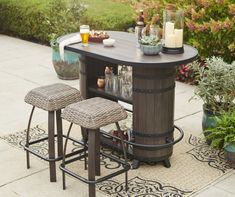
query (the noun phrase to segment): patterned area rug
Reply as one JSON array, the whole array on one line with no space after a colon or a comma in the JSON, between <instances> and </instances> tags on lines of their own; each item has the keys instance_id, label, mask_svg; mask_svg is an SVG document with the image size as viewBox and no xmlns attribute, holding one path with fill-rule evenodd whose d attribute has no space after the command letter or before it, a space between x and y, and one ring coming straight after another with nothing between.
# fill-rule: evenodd
<instances>
[{"instance_id":1,"label":"patterned area rug","mask_svg":"<svg viewBox=\"0 0 235 197\"><path fill-rule=\"evenodd\" d=\"M139 169L135 170L130 170L128 174L129 175L128 192L125 192L124 175L121 175L112 179L101 183L97 185L97 189L108 196L115 197L123 197L127 196L136 197L160 197L158 196L167 197L179 197L190 196L197 192L211 183L215 182L219 178L232 171L229 165L224 158L224 152L212 149L206 144L204 140L197 136L190 134L186 134L183 140L174 146L174 151L170 160L171 164L171 168L166 168L161 164L142 163ZM21 131L10 135L0 137L0 138L15 147L22 148L22 146L25 142L25 131ZM120 168L120 165L106 158L102 158L101 168L102 175L114 170ZM32 139L38 139L46 135L47 125L43 123L42 125L31 128L31 133ZM47 155L47 142L41 142L40 144L34 145L34 149L43 155ZM83 162L78 160L78 164L71 164L71 168L75 170L80 169L84 169ZM121 123L122 129L130 128L131 118L130 116L129 119ZM71 132L76 135L72 136L80 139L79 127L75 126ZM102 148L102 151L121 157L115 152L106 148ZM74 143L71 143L70 147L72 151L76 150L81 147ZM67 131L68 125L64 123L64 131ZM85 170L83 176L87 176L86 171Z\"/></svg>"}]
</instances>

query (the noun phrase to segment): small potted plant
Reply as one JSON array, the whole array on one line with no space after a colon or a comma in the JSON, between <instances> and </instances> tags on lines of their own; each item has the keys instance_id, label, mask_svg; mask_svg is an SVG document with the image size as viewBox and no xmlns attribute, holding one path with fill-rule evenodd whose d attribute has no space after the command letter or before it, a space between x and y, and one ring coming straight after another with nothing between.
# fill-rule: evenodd
<instances>
[{"instance_id":1,"label":"small potted plant","mask_svg":"<svg viewBox=\"0 0 235 197\"><path fill-rule=\"evenodd\" d=\"M52 60L54 68L57 74L58 78L65 80L69 80L78 79L79 77L79 54L75 53L70 51L64 50L64 60L61 59L59 50L59 46L60 38L54 34L51 37L50 46L51 44L52 52Z\"/></svg>"},{"instance_id":2,"label":"small potted plant","mask_svg":"<svg viewBox=\"0 0 235 197\"><path fill-rule=\"evenodd\" d=\"M225 150L225 155L228 160L233 168L235 167L235 111L233 112L229 112L225 113L219 117L216 117L216 127L207 129L208 130L204 131L206 133L207 139L211 141L211 145L212 147Z\"/></svg>"},{"instance_id":3,"label":"small potted plant","mask_svg":"<svg viewBox=\"0 0 235 197\"><path fill-rule=\"evenodd\" d=\"M158 53L162 51L162 43L160 39L158 37L154 36L143 36L141 40L139 42L141 51L142 51L144 55L155 55L160 54Z\"/></svg>"},{"instance_id":4,"label":"small potted plant","mask_svg":"<svg viewBox=\"0 0 235 197\"><path fill-rule=\"evenodd\" d=\"M217 57L214 57L206 59L205 64L201 65L201 63L197 62L192 63L191 66L196 75L196 80L197 84L195 91L195 96L196 96L202 99L204 103L203 108L203 115L202 126L203 130L216 126L216 120L214 117L219 115L225 112L228 112L234 109L235 105L234 106L235 94L235 66L224 62L222 58Z\"/></svg>"}]
</instances>

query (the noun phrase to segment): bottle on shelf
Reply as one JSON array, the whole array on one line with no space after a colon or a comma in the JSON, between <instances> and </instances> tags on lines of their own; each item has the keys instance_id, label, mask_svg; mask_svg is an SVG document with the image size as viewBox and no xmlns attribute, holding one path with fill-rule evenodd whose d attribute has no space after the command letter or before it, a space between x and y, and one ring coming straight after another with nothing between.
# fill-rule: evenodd
<instances>
[{"instance_id":1,"label":"bottle on shelf","mask_svg":"<svg viewBox=\"0 0 235 197\"><path fill-rule=\"evenodd\" d=\"M105 92L112 92L112 82L113 72L113 68L111 67L106 66L105 71Z\"/></svg>"}]
</instances>

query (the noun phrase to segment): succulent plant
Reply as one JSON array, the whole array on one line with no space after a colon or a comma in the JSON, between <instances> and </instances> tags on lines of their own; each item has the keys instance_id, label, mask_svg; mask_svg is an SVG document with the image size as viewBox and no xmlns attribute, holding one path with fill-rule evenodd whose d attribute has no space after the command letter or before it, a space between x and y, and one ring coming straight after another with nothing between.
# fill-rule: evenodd
<instances>
[{"instance_id":1,"label":"succulent plant","mask_svg":"<svg viewBox=\"0 0 235 197\"><path fill-rule=\"evenodd\" d=\"M143 36L141 40L139 42L140 44L145 45L155 46L162 45L161 40L158 38L154 36Z\"/></svg>"}]
</instances>

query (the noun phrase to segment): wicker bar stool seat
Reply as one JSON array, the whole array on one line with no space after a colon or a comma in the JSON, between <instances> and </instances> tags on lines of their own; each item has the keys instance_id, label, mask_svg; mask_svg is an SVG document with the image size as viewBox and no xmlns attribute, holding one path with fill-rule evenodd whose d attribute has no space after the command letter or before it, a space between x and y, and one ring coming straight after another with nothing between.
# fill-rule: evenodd
<instances>
[{"instance_id":1,"label":"wicker bar stool seat","mask_svg":"<svg viewBox=\"0 0 235 197\"><path fill-rule=\"evenodd\" d=\"M65 108L62 114L62 118L70 122L71 122L67 135L64 148L64 154L62 162L60 169L62 170L63 178L63 189L65 189L65 173L66 173L88 184L89 184L89 197L95 197L95 184L102 181L109 179L122 173L125 173L126 181L126 190L127 188L127 173L131 166L127 162L127 158L126 151L124 143L123 133L120 128L118 122L126 118L127 118L127 114L123 107L119 104L115 102L105 99L98 97L89 99L76 103L70 105ZM115 161L124 167L118 171L97 179L96 180L95 176L100 176L100 128L110 124L115 123L120 134L121 138L121 142L125 161L116 158L106 154L101 152L101 154ZM65 154L66 156L67 143L73 123L81 126L81 128L86 130L88 135L88 179L76 174L66 167L65 165L85 157L85 168L86 170L86 159L87 155L85 150L84 155L80 155L76 158L66 159Z\"/></svg>"},{"instance_id":2,"label":"wicker bar stool seat","mask_svg":"<svg viewBox=\"0 0 235 197\"><path fill-rule=\"evenodd\" d=\"M26 133L26 143L24 147L26 151L27 164L27 168L30 168L29 152L49 162L50 170L50 178L51 182L56 182L56 172L55 161L62 160L63 150L63 134L62 128L61 109L62 109L71 104L83 100L80 93L77 89L65 84L58 83L50 85L43 86L33 89L26 94L24 101L33 106L30 116ZM34 141L29 142L30 136L30 126L35 107L48 111L48 136ZM38 153L29 147L30 145L38 143L43 141L48 139L48 157L43 156ZM57 137L58 157L55 157L55 137ZM56 112L57 134L55 134L54 127L55 112Z\"/></svg>"},{"instance_id":3,"label":"wicker bar stool seat","mask_svg":"<svg viewBox=\"0 0 235 197\"><path fill-rule=\"evenodd\" d=\"M72 122L85 128L90 129L95 129L117 122L126 118L127 114L123 107L117 103L109 100L98 97L95 97L95 98L84 100L80 102L72 104L66 107L62 114L62 118L70 122Z\"/></svg>"}]
</instances>

